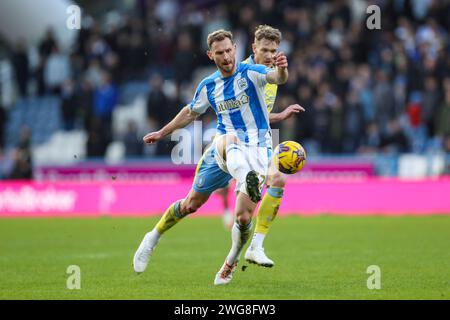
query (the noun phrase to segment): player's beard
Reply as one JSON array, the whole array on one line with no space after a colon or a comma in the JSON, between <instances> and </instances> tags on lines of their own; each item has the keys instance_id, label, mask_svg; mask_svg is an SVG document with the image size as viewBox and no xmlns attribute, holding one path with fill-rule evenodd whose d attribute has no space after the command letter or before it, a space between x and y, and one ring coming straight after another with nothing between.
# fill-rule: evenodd
<instances>
[{"instance_id":1,"label":"player's beard","mask_svg":"<svg viewBox=\"0 0 450 320\"><path fill-rule=\"evenodd\" d=\"M225 65L222 63L219 67L219 69L225 73L231 73L234 69L235 65L235 61L233 61L235 60L231 61L226 65Z\"/></svg>"}]
</instances>

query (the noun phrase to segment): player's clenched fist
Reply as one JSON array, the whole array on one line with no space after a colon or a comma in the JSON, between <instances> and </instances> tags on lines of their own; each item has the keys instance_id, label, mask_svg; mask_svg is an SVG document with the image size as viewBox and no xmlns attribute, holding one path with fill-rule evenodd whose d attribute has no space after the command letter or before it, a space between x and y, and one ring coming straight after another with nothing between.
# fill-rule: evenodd
<instances>
[{"instance_id":1,"label":"player's clenched fist","mask_svg":"<svg viewBox=\"0 0 450 320\"><path fill-rule=\"evenodd\" d=\"M288 63L287 58L283 52L280 52L276 54L274 58L275 58L275 65L279 68L286 68L288 67Z\"/></svg>"},{"instance_id":2,"label":"player's clenched fist","mask_svg":"<svg viewBox=\"0 0 450 320\"><path fill-rule=\"evenodd\" d=\"M144 143L148 144L152 144L155 143L163 138L162 133L161 135L160 131L155 131L157 132L153 132L149 133L143 137L143 139Z\"/></svg>"}]
</instances>

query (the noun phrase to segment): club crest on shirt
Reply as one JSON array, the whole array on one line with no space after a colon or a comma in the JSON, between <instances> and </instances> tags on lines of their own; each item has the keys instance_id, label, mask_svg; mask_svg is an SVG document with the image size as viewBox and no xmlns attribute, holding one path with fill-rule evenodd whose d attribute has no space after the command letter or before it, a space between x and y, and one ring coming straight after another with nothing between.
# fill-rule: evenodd
<instances>
[{"instance_id":1,"label":"club crest on shirt","mask_svg":"<svg viewBox=\"0 0 450 320\"><path fill-rule=\"evenodd\" d=\"M248 88L248 84L246 79L244 78L240 78L242 79L237 80L237 84L239 89L242 90L244 90Z\"/></svg>"}]
</instances>

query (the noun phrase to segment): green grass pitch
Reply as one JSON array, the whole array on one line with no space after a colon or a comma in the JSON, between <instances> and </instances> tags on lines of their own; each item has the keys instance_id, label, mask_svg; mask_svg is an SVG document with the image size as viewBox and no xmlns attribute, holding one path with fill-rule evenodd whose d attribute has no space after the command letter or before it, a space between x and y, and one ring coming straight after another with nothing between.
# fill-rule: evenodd
<instances>
[{"instance_id":1,"label":"green grass pitch","mask_svg":"<svg viewBox=\"0 0 450 320\"><path fill-rule=\"evenodd\" d=\"M214 276L222 264L230 245L230 232L224 229L219 217L191 217L179 223L162 238L145 273L136 276L132 268L132 257L145 232L153 226L158 218L114 218L0 219L0 299L253 299L450 299L450 215L421 217L406 216L398 217L349 217L324 215L313 217L290 216L277 218L266 240L266 252L277 263L273 269L267 269L251 265L243 272L240 267L229 286L217 287L213 285ZM68 265L78 265L81 270L81 290L68 290L65 284L70 275L66 273ZM367 267L375 264L381 268L381 290L368 290L367 285Z\"/></svg>"}]
</instances>

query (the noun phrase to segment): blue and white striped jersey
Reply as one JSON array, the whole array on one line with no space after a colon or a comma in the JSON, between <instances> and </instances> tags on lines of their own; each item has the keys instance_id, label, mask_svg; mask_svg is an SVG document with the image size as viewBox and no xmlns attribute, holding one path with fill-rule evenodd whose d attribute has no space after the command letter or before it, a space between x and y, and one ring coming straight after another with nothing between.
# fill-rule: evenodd
<instances>
[{"instance_id":1,"label":"blue and white striped jersey","mask_svg":"<svg viewBox=\"0 0 450 320\"><path fill-rule=\"evenodd\" d=\"M222 135L228 133L234 134L244 143L248 145L257 145L263 147L269 147L272 145L271 136L271 131L269 123L269 112L265 104L265 87L267 83L266 74L271 70L262 65L239 63L233 76L227 77L222 77L221 73L217 71L201 81L196 90L194 98L188 107L193 111L201 114L206 111L208 107L212 107L217 116L217 135Z\"/></svg>"}]
</instances>

